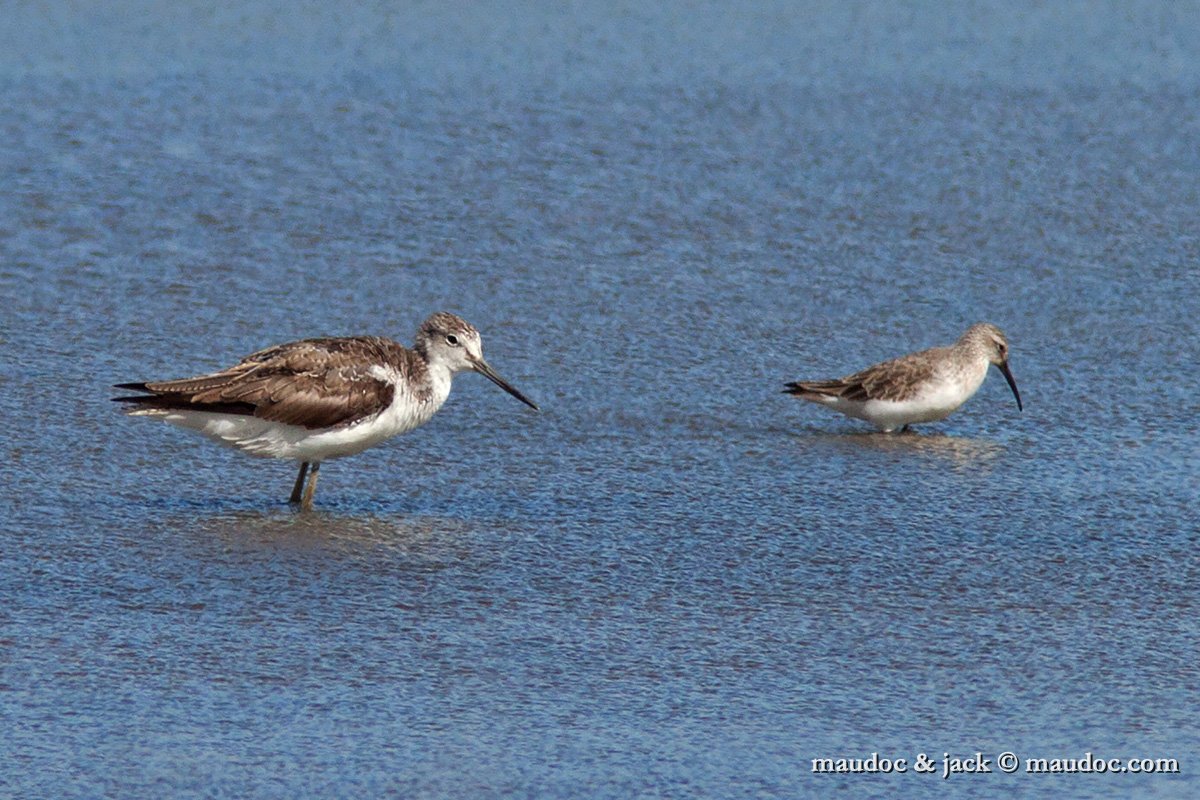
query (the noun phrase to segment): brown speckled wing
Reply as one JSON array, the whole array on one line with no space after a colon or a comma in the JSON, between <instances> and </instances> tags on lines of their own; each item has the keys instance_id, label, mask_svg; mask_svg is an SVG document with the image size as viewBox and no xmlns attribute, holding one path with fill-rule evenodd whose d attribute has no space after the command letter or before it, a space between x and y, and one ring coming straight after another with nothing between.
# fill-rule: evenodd
<instances>
[{"instance_id":1,"label":"brown speckled wing","mask_svg":"<svg viewBox=\"0 0 1200 800\"><path fill-rule=\"evenodd\" d=\"M393 401L394 385L371 374L372 367L382 365L395 370L400 377L420 382L424 377L425 363L412 352L393 341L377 337L350 337L301 340L256 352L227 370L188 379L125 385L150 394L141 397L117 398L151 408L185 408L194 410L244 414L312 429L348 425L383 410Z\"/></svg>"},{"instance_id":2,"label":"brown speckled wing","mask_svg":"<svg viewBox=\"0 0 1200 800\"><path fill-rule=\"evenodd\" d=\"M877 364L841 379L820 381L800 381L788 385L790 392L801 395L808 394L842 398L846 400L862 402L870 400L900 401L912 397L920 384L933 377L937 355L935 349L912 354Z\"/></svg>"}]
</instances>

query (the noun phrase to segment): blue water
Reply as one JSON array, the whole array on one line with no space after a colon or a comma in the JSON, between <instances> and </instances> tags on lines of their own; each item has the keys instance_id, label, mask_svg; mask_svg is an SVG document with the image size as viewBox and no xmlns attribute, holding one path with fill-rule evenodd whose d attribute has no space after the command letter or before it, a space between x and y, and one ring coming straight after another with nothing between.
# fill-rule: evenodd
<instances>
[{"instance_id":1,"label":"blue water","mask_svg":"<svg viewBox=\"0 0 1200 800\"><path fill-rule=\"evenodd\" d=\"M1200 415L1200 11L1173 4L756 4L754 10L671 2L654 7L420 4L343 10L256 1L233 10L123 2L98 6L21 4L0 27L0 299L0 716L0 793L15 797L830 797L1195 797L1199 793ZM323 470L314 514L287 508L293 466L247 458L170 427L120 416L109 401L113 382L198 374L270 344L310 335L381 333L407 341L426 314L444 307L479 326L491 364L544 408L538 416L478 377L461 377L448 404L427 427ZM912 436L892 437L778 393L784 380L838 376L895 354L952 341L972 322L988 320L1008 332L1023 414L996 373L959 413ZM1030 758L1177 758L1181 772L1167 775L813 775L811 759L972 755Z\"/></svg>"}]
</instances>

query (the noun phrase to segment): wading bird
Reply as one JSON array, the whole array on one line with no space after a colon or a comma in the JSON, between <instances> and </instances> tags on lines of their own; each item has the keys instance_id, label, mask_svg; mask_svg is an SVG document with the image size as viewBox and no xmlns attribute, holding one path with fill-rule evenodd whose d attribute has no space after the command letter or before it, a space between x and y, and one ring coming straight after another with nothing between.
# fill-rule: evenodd
<instances>
[{"instance_id":1,"label":"wading bird","mask_svg":"<svg viewBox=\"0 0 1200 800\"><path fill-rule=\"evenodd\" d=\"M500 377L484 360L479 332L462 318L443 312L432 315L421 325L411 349L383 337L311 338L256 351L228 369L192 378L119 384L117 388L141 393L113 398L130 406L129 415L150 417L200 432L214 440L252 455L296 461L300 469L289 501L310 510L321 464L326 460L352 455L428 422L448 398L454 374L465 371L478 372L536 411L539 407Z\"/></svg>"}]
</instances>

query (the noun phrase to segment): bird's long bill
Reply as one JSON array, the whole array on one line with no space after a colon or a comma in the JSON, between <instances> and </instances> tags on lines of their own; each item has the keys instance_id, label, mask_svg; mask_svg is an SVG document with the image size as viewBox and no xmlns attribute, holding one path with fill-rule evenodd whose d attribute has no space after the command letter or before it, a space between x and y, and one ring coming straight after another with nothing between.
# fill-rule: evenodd
<instances>
[{"instance_id":1,"label":"bird's long bill","mask_svg":"<svg viewBox=\"0 0 1200 800\"><path fill-rule=\"evenodd\" d=\"M1008 383L1017 402L1019 411L1023 411L1022 403L1015 380L1008 366L1007 362L998 365Z\"/></svg>"},{"instance_id":2,"label":"bird's long bill","mask_svg":"<svg viewBox=\"0 0 1200 800\"><path fill-rule=\"evenodd\" d=\"M486 377L505 391L514 397L532 408L536 411L540 411L539 407L529 399L502 378L482 359L472 360L473 369Z\"/></svg>"}]
</instances>

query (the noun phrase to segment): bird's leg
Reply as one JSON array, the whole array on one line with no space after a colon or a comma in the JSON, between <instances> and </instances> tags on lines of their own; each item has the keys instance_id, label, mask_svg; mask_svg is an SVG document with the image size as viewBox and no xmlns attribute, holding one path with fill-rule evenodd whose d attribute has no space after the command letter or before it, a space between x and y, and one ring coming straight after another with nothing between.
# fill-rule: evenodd
<instances>
[{"instance_id":1,"label":"bird's leg","mask_svg":"<svg viewBox=\"0 0 1200 800\"><path fill-rule=\"evenodd\" d=\"M302 462L300 466L299 473L294 484L292 492L288 502L295 505L301 501L301 496L309 466L309 462Z\"/></svg>"},{"instance_id":2,"label":"bird's leg","mask_svg":"<svg viewBox=\"0 0 1200 800\"><path fill-rule=\"evenodd\" d=\"M313 502L320 466L320 462L314 462L311 466L311 473L303 494L303 498L301 504L301 509L307 511L312 509Z\"/></svg>"}]
</instances>

